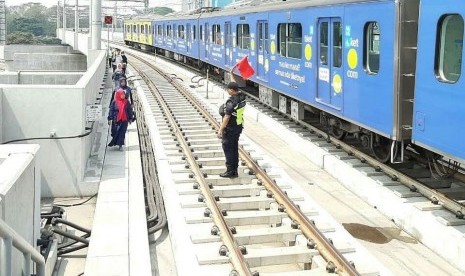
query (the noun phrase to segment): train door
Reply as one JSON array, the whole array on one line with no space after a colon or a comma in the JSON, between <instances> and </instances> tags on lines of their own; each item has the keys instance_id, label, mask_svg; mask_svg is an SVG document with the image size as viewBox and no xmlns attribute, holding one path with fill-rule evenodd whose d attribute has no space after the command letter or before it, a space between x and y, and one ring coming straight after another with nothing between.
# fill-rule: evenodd
<instances>
[{"instance_id":1,"label":"train door","mask_svg":"<svg viewBox=\"0 0 465 276\"><path fill-rule=\"evenodd\" d=\"M258 21L257 32L258 38L257 57L258 55L257 64L257 77L263 81L267 81L267 74L269 67L269 54L268 21L264 20Z\"/></svg>"},{"instance_id":2,"label":"train door","mask_svg":"<svg viewBox=\"0 0 465 276\"><path fill-rule=\"evenodd\" d=\"M233 62L233 42L231 22L226 22L225 25L225 65L231 67L234 65Z\"/></svg>"},{"instance_id":3,"label":"train door","mask_svg":"<svg viewBox=\"0 0 465 276\"><path fill-rule=\"evenodd\" d=\"M318 63L318 74L317 101L330 106L338 110L342 109L343 102L342 91L343 70L342 65L342 24L340 18L320 18L318 22L318 54L319 58Z\"/></svg>"},{"instance_id":4,"label":"train door","mask_svg":"<svg viewBox=\"0 0 465 276\"><path fill-rule=\"evenodd\" d=\"M208 58L209 57L208 53L209 49L209 33L210 35L209 24L207 23L205 23L205 31L204 29L205 34L204 38L205 44L205 58Z\"/></svg>"},{"instance_id":5,"label":"train door","mask_svg":"<svg viewBox=\"0 0 465 276\"><path fill-rule=\"evenodd\" d=\"M185 36L187 42L186 45L186 51L188 52L190 51L191 41L191 24L187 23L189 24L186 24L185 34L186 38Z\"/></svg>"}]
</instances>

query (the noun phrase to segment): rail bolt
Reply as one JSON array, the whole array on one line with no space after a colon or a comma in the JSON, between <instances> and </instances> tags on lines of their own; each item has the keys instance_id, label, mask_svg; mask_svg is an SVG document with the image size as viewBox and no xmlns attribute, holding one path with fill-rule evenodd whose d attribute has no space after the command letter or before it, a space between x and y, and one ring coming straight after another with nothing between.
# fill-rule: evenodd
<instances>
[{"instance_id":1,"label":"rail bolt","mask_svg":"<svg viewBox=\"0 0 465 276\"><path fill-rule=\"evenodd\" d=\"M355 263L353 261L349 261L349 263L354 269L355 267Z\"/></svg>"},{"instance_id":2,"label":"rail bolt","mask_svg":"<svg viewBox=\"0 0 465 276\"><path fill-rule=\"evenodd\" d=\"M267 196L268 198L272 198L273 197L273 193L271 191L267 191Z\"/></svg>"},{"instance_id":3,"label":"rail bolt","mask_svg":"<svg viewBox=\"0 0 465 276\"><path fill-rule=\"evenodd\" d=\"M229 275L230 276L239 276L240 275L236 270L232 270Z\"/></svg>"},{"instance_id":4,"label":"rail bolt","mask_svg":"<svg viewBox=\"0 0 465 276\"><path fill-rule=\"evenodd\" d=\"M258 186L262 186L263 184L264 183L260 180L258 180L257 183Z\"/></svg>"},{"instance_id":5,"label":"rail bolt","mask_svg":"<svg viewBox=\"0 0 465 276\"><path fill-rule=\"evenodd\" d=\"M183 161L186 160L186 156L182 156L181 158Z\"/></svg>"},{"instance_id":6,"label":"rail bolt","mask_svg":"<svg viewBox=\"0 0 465 276\"><path fill-rule=\"evenodd\" d=\"M249 175L255 175L255 172L253 170L249 169L248 174Z\"/></svg>"},{"instance_id":7,"label":"rail bolt","mask_svg":"<svg viewBox=\"0 0 465 276\"><path fill-rule=\"evenodd\" d=\"M189 169L190 167L190 165L189 164L185 164L185 169Z\"/></svg>"},{"instance_id":8,"label":"rail bolt","mask_svg":"<svg viewBox=\"0 0 465 276\"><path fill-rule=\"evenodd\" d=\"M237 234L237 231L235 227L233 226L228 228L230 229L228 230L230 230L232 234Z\"/></svg>"},{"instance_id":9,"label":"rail bolt","mask_svg":"<svg viewBox=\"0 0 465 276\"><path fill-rule=\"evenodd\" d=\"M220 257L221 256L226 256L228 252L228 248L224 245L222 245L219 250Z\"/></svg>"},{"instance_id":10,"label":"rail bolt","mask_svg":"<svg viewBox=\"0 0 465 276\"><path fill-rule=\"evenodd\" d=\"M245 161L241 161L241 165L244 166L246 165L246 162Z\"/></svg>"},{"instance_id":11,"label":"rail bolt","mask_svg":"<svg viewBox=\"0 0 465 276\"><path fill-rule=\"evenodd\" d=\"M329 273L335 273L337 267L336 266L332 261L330 261L327 263L326 270Z\"/></svg>"},{"instance_id":12,"label":"rail bolt","mask_svg":"<svg viewBox=\"0 0 465 276\"><path fill-rule=\"evenodd\" d=\"M279 213L280 212L284 212L285 210L285 208L284 207L281 203L278 208Z\"/></svg>"},{"instance_id":13,"label":"rail bolt","mask_svg":"<svg viewBox=\"0 0 465 276\"><path fill-rule=\"evenodd\" d=\"M411 192L417 192L417 189L413 184L410 189Z\"/></svg>"},{"instance_id":14,"label":"rail bolt","mask_svg":"<svg viewBox=\"0 0 465 276\"><path fill-rule=\"evenodd\" d=\"M245 246L244 245L240 245L242 246L239 246L239 250L241 251L242 255L247 255L247 250Z\"/></svg>"},{"instance_id":15,"label":"rail bolt","mask_svg":"<svg viewBox=\"0 0 465 276\"><path fill-rule=\"evenodd\" d=\"M199 185L196 181L193 185L193 189L197 190L198 188L199 190Z\"/></svg>"},{"instance_id":16,"label":"rail bolt","mask_svg":"<svg viewBox=\"0 0 465 276\"><path fill-rule=\"evenodd\" d=\"M198 197L198 202L204 202L205 201L205 197L201 194L199 194Z\"/></svg>"},{"instance_id":17,"label":"rail bolt","mask_svg":"<svg viewBox=\"0 0 465 276\"><path fill-rule=\"evenodd\" d=\"M252 274L252 276L259 276L260 275L258 271L253 271Z\"/></svg>"},{"instance_id":18,"label":"rail bolt","mask_svg":"<svg viewBox=\"0 0 465 276\"><path fill-rule=\"evenodd\" d=\"M211 189L215 188L214 187L212 183L208 183L208 187Z\"/></svg>"},{"instance_id":19,"label":"rail bolt","mask_svg":"<svg viewBox=\"0 0 465 276\"><path fill-rule=\"evenodd\" d=\"M201 163L199 163L198 166L199 168L203 168L203 164Z\"/></svg>"},{"instance_id":20,"label":"rail bolt","mask_svg":"<svg viewBox=\"0 0 465 276\"><path fill-rule=\"evenodd\" d=\"M460 219L464 219L464 215L461 211L457 211L456 214L456 218Z\"/></svg>"},{"instance_id":21,"label":"rail bolt","mask_svg":"<svg viewBox=\"0 0 465 276\"><path fill-rule=\"evenodd\" d=\"M189 176L189 178L194 178L194 174L192 173L190 173Z\"/></svg>"},{"instance_id":22,"label":"rail bolt","mask_svg":"<svg viewBox=\"0 0 465 276\"><path fill-rule=\"evenodd\" d=\"M211 235L217 236L219 233L219 229L215 224L213 227L212 225L211 231Z\"/></svg>"},{"instance_id":23,"label":"rail bolt","mask_svg":"<svg viewBox=\"0 0 465 276\"><path fill-rule=\"evenodd\" d=\"M203 173L203 177L206 178L208 177L208 174L207 173Z\"/></svg>"},{"instance_id":24,"label":"rail bolt","mask_svg":"<svg viewBox=\"0 0 465 276\"><path fill-rule=\"evenodd\" d=\"M308 239L307 242L307 248L311 249L315 249L316 248L316 244L314 240L312 239Z\"/></svg>"},{"instance_id":25,"label":"rail bolt","mask_svg":"<svg viewBox=\"0 0 465 276\"><path fill-rule=\"evenodd\" d=\"M217 195L215 196L214 197L215 201L220 201L220 197Z\"/></svg>"},{"instance_id":26,"label":"rail bolt","mask_svg":"<svg viewBox=\"0 0 465 276\"><path fill-rule=\"evenodd\" d=\"M211 210L208 208L207 207L204 211L204 217L210 217L211 215Z\"/></svg>"},{"instance_id":27,"label":"rail bolt","mask_svg":"<svg viewBox=\"0 0 465 276\"><path fill-rule=\"evenodd\" d=\"M432 204L437 205L439 204L439 200L435 197L432 197L431 202Z\"/></svg>"},{"instance_id":28,"label":"rail bolt","mask_svg":"<svg viewBox=\"0 0 465 276\"><path fill-rule=\"evenodd\" d=\"M291 228L294 229L298 229L299 225L297 222L293 221L291 224Z\"/></svg>"},{"instance_id":29,"label":"rail bolt","mask_svg":"<svg viewBox=\"0 0 465 276\"><path fill-rule=\"evenodd\" d=\"M227 216L227 210L223 210L225 209L221 210L221 212L223 216Z\"/></svg>"}]
</instances>

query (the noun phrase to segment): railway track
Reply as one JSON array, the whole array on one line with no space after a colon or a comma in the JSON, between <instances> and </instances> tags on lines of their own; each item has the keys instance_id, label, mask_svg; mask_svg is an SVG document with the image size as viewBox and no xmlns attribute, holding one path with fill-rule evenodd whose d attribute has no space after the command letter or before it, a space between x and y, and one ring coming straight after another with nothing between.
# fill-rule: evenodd
<instances>
[{"instance_id":1,"label":"railway track","mask_svg":"<svg viewBox=\"0 0 465 276\"><path fill-rule=\"evenodd\" d=\"M269 175L260 164L261 157L257 156L241 147L240 156L242 161L239 170L239 178L234 179L222 178L217 175L224 170L224 159L220 141L216 137L216 131L219 127L217 119L208 113L196 99L186 92L185 88L139 57L132 56L131 64L141 77L145 84L145 97L155 119L163 151L166 156L181 209L184 225L186 232L192 245L185 247L195 249L197 264L203 275L266 275L272 272L280 275L313 272L317 275L337 272L342 275L379 274L379 268L373 266L373 260L358 250L349 234L340 227L331 224L325 216L321 215L316 207L302 197L300 192L293 189L291 185L280 180L280 175ZM137 120L144 120L140 115Z\"/></svg>"},{"instance_id":2,"label":"railway track","mask_svg":"<svg viewBox=\"0 0 465 276\"><path fill-rule=\"evenodd\" d=\"M425 163L425 159L418 162L413 160L408 161L403 164L390 165L381 163L363 149L358 148L359 142L351 138L342 141L334 137L330 137L322 126L309 121L297 121L288 114L284 114L277 108L266 105L261 102L259 98L249 93L248 98L249 104L253 104L257 109L266 114L282 117L285 124L292 127L293 131L304 137L308 140L313 141L318 145L331 153L340 152L342 157L346 159L353 159L346 156L346 153L350 156L361 161L365 165L359 165L355 160L356 166L373 168L380 176L386 176L382 180L386 180L380 184L392 185L397 184L404 185L411 193L421 195L429 199L432 204L443 207L453 213L458 220L452 224L461 224L459 220L464 220L462 224L465 224L465 175L460 172L460 166L458 172L452 173L447 166L448 161L440 160L433 166L440 167L439 170L443 169L443 174L450 174L445 177L440 175L434 171L431 164ZM196 68L187 67L190 71ZM125 46L123 42L118 45Z\"/></svg>"}]
</instances>

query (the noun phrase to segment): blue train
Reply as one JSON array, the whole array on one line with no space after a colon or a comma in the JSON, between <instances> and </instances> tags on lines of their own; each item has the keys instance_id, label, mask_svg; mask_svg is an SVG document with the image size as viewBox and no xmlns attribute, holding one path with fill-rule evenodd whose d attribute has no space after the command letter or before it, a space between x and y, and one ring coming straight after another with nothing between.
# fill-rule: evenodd
<instances>
[{"instance_id":1,"label":"blue train","mask_svg":"<svg viewBox=\"0 0 465 276\"><path fill-rule=\"evenodd\" d=\"M226 82L229 70L243 57L247 56L256 73L249 81L259 87L259 96L262 101L300 119L310 111L319 116L321 122L325 124L332 135L342 138L349 132L358 138L364 146L370 148L379 160L397 162L402 160L404 148L408 145L423 153L436 158L440 156L463 164L465 160L465 124L460 122L465 116L465 82L461 77L463 46L465 5L462 0L314 0L273 2L222 10L205 10L199 13L161 17L148 20L130 20L125 22L125 41L127 45L147 49L183 62L224 75Z\"/></svg>"}]
</instances>

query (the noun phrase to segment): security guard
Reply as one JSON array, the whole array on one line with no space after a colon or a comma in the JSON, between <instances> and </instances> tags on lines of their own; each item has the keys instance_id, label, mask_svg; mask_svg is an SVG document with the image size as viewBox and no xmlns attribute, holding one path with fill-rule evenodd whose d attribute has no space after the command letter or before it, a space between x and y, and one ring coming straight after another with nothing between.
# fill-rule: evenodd
<instances>
[{"instance_id":1,"label":"security guard","mask_svg":"<svg viewBox=\"0 0 465 276\"><path fill-rule=\"evenodd\" d=\"M226 164L227 170L219 175L222 177L233 178L238 177L238 168L239 158L238 145L239 137L243 128L243 114L246 103L246 98L244 94L239 91L237 82L230 82L227 87L227 91L230 96L224 105L220 109L220 114L223 118L218 135L218 138L222 138L222 145L226 160Z\"/></svg>"}]
</instances>

